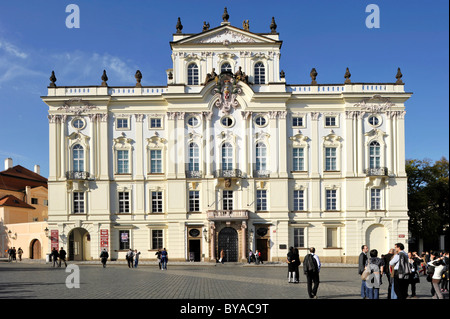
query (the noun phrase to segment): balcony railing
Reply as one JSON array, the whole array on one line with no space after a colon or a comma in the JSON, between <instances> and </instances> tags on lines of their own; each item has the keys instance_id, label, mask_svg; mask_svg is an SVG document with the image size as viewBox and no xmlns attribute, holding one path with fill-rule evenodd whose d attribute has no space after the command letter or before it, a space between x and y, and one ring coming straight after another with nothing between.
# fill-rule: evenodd
<instances>
[{"instance_id":1,"label":"balcony railing","mask_svg":"<svg viewBox=\"0 0 450 319\"><path fill-rule=\"evenodd\" d=\"M388 169L385 167L381 167L377 168L369 168L364 170L364 173L368 176L388 176Z\"/></svg>"},{"instance_id":2,"label":"balcony railing","mask_svg":"<svg viewBox=\"0 0 450 319\"><path fill-rule=\"evenodd\" d=\"M71 180L88 180L90 176L89 172L83 171L67 171L66 174L66 179Z\"/></svg>"},{"instance_id":3,"label":"balcony railing","mask_svg":"<svg viewBox=\"0 0 450 319\"><path fill-rule=\"evenodd\" d=\"M186 178L202 178L203 174L202 175L202 171L196 171L186 170L185 172Z\"/></svg>"},{"instance_id":4,"label":"balcony railing","mask_svg":"<svg viewBox=\"0 0 450 319\"><path fill-rule=\"evenodd\" d=\"M227 170L222 169L214 171L214 174L215 178L241 178L243 177L243 173L242 172L240 169L233 169Z\"/></svg>"},{"instance_id":5,"label":"balcony railing","mask_svg":"<svg viewBox=\"0 0 450 319\"><path fill-rule=\"evenodd\" d=\"M258 178L266 178L270 177L270 171L268 170L254 170L253 173L253 177Z\"/></svg>"},{"instance_id":6,"label":"balcony railing","mask_svg":"<svg viewBox=\"0 0 450 319\"><path fill-rule=\"evenodd\" d=\"M243 220L243 219L247 220L248 218L248 210L210 210L208 211L207 212L207 216L208 220Z\"/></svg>"}]
</instances>

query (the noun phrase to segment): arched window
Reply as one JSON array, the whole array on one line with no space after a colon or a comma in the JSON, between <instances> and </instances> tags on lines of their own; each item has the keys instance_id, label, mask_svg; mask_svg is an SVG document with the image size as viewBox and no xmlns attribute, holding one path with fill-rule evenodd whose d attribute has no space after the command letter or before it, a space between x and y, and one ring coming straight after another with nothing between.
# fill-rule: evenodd
<instances>
[{"instance_id":1,"label":"arched window","mask_svg":"<svg viewBox=\"0 0 450 319\"><path fill-rule=\"evenodd\" d=\"M221 72L232 72L232 68L230 64L231 63L226 62L222 64L221 67Z\"/></svg>"},{"instance_id":2,"label":"arched window","mask_svg":"<svg viewBox=\"0 0 450 319\"><path fill-rule=\"evenodd\" d=\"M257 84L264 84L265 82L265 68L263 63L261 62L259 62L255 64L254 69L254 83Z\"/></svg>"},{"instance_id":3,"label":"arched window","mask_svg":"<svg viewBox=\"0 0 450 319\"><path fill-rule=\"evenodd\" d=\"M189 171L199 171L199 148L197 144L195 143L190 143L189 146Z\"/></svg>"},{"instance_id":4,"label":"arched window","mask_svg":"<svg viewBox=\"0 0 450 319\"><path fill-rule=\"evenodd\" d=\"M76 144L73 148L72 152L73 164L73 171L76 172L83 172L84 170L84 151L83 147L79 144Z\"/></svg>"},{"instance_id":5,"label":"arched window","mask_svg":"<svg viewBox=\"0 0 450 319\"><path fill-rule=\"evenodd\" d=\"M188 66L188 85L198 85L199 83L199 73L198 66L194 63L193 63Z\"/></svg>"},{"instance_id":6,"label":"arched window","mask_svg":"<svg viewBox=\"0 0 450 319\"><path fill-rule=\"evenodd\" d=\"M266 147L264 143L257 143L256 146L256 170L258 171L262 171L266 170L266 155L267 157L266 151Z\"/></svg>"},{"instance_id":7,"label":"arched window","mask_svg":"<svg viewBox=\"0 0 450 319\"><path fill-rule=\"evenodd\" d=\"M222 146L222 170L232 170L233 168L233 148L231 144L229 143L224 143Z\"/></svg>"},{"instance_id":8,"label":"arched window","mask_svg":"<svg viewBox=\"0 0 450 319\"><path fill-rule=\"evenodd\" d=\"M370 168L380 168L381 163L380 150L380 144L376 141L374 141L370 143L369 148L369 157L370 163L369 161Z\"/></svg>"}]
</instances>

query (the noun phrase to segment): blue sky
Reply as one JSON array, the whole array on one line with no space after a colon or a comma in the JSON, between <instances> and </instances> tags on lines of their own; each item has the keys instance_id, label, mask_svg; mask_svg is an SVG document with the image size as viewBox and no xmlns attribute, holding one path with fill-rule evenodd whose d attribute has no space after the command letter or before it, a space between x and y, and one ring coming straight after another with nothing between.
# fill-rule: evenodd
<instances>
[{"instance_id":1,"label":"blue sky","mask_svg":"<svg viewBox=\"0 0 450 319\"><path fill-rule=\"evenodd\" d=\"M309 72L313 66L318 70L317 83L343 83L346 66L351 70L353 82L395 82L397 67L401 68L406 91L415 93L406 104L406 158L428 158L434 160L449 156L449 2L445 0L426 1L408 0L370 0L262 1L212 0L206 1L84 0L0 1L0 109L1 113L0 146L1 171L5 157L12 157L14 162L30 169L36 164L41 165L41 174L48 177L48 131L47 108L39 97L46 94L51 71L55 70L58 85L100 85L102 71L106 68L111 86L134 85L134 72L139 68L143 74L142 85L166 85L165 70L171 67L170 46L178 16L180 17L186 33L199 33L205 20L213 27L220 25L224 6L228 7L231 25L242 27L242 21L248 19L253 32L270 32L271 17L275 17L283 45L281 51L281 67L286 73L286 81L290 84L310 83ZM366 8L370 4L377 4L380 10L380 29L370 29L365 26ZM80 29L66 28L66 6L73 3L80 7Z\"/></svg>"}]
</instances>

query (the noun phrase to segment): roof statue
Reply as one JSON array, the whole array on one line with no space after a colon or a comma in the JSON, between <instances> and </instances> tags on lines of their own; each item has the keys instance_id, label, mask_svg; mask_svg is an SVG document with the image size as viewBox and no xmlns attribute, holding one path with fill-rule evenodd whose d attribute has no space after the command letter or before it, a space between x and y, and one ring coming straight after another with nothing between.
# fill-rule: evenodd
<instances>
[{"instance_id":1,"label":"roof statue","mask_svg":"<svg viewBox=\"0 0 450 319\"><path fill-rule=\"evenodd\" d=\"M344 83L347 84L351 83L350 76L351 78L351 72L350 74L349 69L347 66L346 71L344 77L346 79Z\"/></svg>"},{"instance_id":2,"label":"roof statue","mask_svg":"<svg viewBox=\"0 0 450 319\"><path fill-rule=\"evenodd\" d=\"M142 72L141 74L140 70L137 70L135 74L136 82L137 80L136 87L141 87L142 85L141 86Z\"/></svg>"},{"instance_id":3,"label":"roof statue","mask_svg":"<svg viewBox=\"0 0 450 319\"><path fill-rule=\"evenodd\" d=\"M107 84L108 78L106 74L106 70L103 70L103 73L101 78L103 82L102 82L101 86L107 86Z\"/></svg>"},{"instance_id":4,"label":"roof statue","mask_svg":"<svg viewBox=\"0 0 450 319\"><path fill-rule=\"evenodd\" d=\"M395 84L404 84L404 83L401 79L403 75L401 72L400 68L399 67L396 75L396 78L397 80Z\"/></svg>"},{"instance_id":5,"label":"roof statue","mask_svg":"<svg viewBox=\"0 0 450 319\"><path fill-rule=\"evenodd\" d=\"M55 82L57 81L54 71L52 71L50 78L49 78L51 82L49 85L49 87L56 87L56 86Z\"/></svg>"},{"instance_id":6,"label":"roof statue","mask_svg":"<svg viewBox=\"0 0 450 319\"><path fill-rule=\"evenodd\" d=\"M249 31L249 20L244 20L243 23L243 29L247 31Z\"/></svg>"},{"instance_id":7,"label":"roof statue","mask_svg":"<svg viewBox=\"0 0 450 319\"><path fill-rule=\"evenodd\" d=\"M313 68L310 73L311 78L312 80L311 84L313 85L317 85L316 78L318 74L315 68Z\"/></svg>"},{"instance_id":8,"label":"roof statue","mask_svg":"<svg viewBox=\"0 0 450 319\"><path fill-rule=\"evenodd\" d=\"M203 85L205 85L214 80L217 82L217 74L215 72L215 68L212 68L212 72L207 74L206 79L205 77L205 81Z\"/></svg>"},{"instance_id":9,"label":"roof statue","mask_svg":"<svg viewBox=\"0 0 450 319\"><path fill-rule=\"evenodd\" d=\"M209 21L207 24L206 21L204 21L202 32L203 30L203 32L209 30L210 26Z\"/></svg>"},{"instance_id":10,"label":"roof statue","mask_svg":"<svg viewBox=\"0 0 450 319\"><path fill-rule=\"evenodd\" d=\"M271 33L274 34L278 32L276 32L277 24L275 22L275 18L273 17L272 16L272 21L270 25Z\"/></svg>"},{"instance_id":11,"label":"roof statue","mask_svg":"<svg viewBox=\"0 0 450 319\"><path fill-rule=\"evenodd\" d=\"M225 7L224 10L224 12L222 16L223 20L223 22L228 22L229 16L228 12L227 11L227 7Z\"/></svg>"},{"instance_id":12,"label":"roof statue","mask_svg":"<svg viewBox=\"0 0 450 319\"><path fill-rule=\"evenodd\" d=\"M177 20L176 28L177 32L175 33L179 34L182 33L183 25L181 24L181 20L179 16L178 18L178 22Z\"/></svg>"}]
</instances>

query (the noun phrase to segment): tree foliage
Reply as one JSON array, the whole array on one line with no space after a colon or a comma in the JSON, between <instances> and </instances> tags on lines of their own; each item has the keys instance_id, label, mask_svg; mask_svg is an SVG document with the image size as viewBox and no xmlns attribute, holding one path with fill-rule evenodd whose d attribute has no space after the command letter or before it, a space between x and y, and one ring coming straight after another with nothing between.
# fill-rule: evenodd
<instances>
[{"instance_id":1,"label":"tree foliage","mask_svg":"<svg viewBox=\"0 0 450 319\"><path fill-rule=\"evenodd\" d=\"M449 224L449 161L444 157L434 163L428 159L420 160L414 159L406 161L406 170L408 178L408 204L410 221L409 222L409 228L414 237L422 238L428 241L434 241L438 239L440 235L448 232Z\"/></svg>"}]
</instances>

